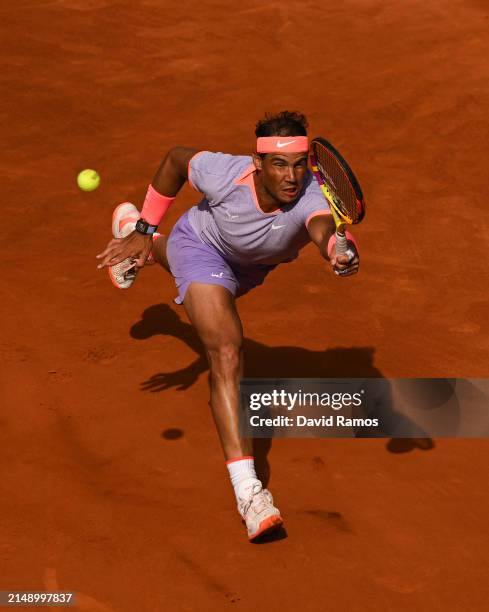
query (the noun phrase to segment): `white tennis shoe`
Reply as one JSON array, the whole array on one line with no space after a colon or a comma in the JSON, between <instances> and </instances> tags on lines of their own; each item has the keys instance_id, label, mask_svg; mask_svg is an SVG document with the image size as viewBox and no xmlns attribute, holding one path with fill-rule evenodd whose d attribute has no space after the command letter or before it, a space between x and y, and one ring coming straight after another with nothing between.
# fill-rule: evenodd
<instances>
[{"instance_id":1,"label":"white tennis shoe","mask_svg":"<svg viewBox=\"0 0 489 612\"><path fill-rule=\"evenodd\" d=\"M273 499L271 494L267 489L263 489L261 482L257 480L253 484L250 489L247 499L240 499L238 505L238 510L246 524L248 536L250 541L256 538L272 531L280 527L283 523L280 512L273 504Z\"/></svg>"},{"instance_id":2,"label":"white tennis shoe","mask_svg":"<svg viewBox=\"0 0 489 612\"><path fill-rule=\"evenodd\" d=\"M117 206L113 212L112 221L112 233L115 239L119 239L125 237L134 231L136 223L140 216L138 209L132 203L126 202ZM136 258L128 258L113 266L108 268L108 271L111 282L119 289L127 289L131 287L137 275L138 270L135 266Z\"/></svg>"}]
</instances>

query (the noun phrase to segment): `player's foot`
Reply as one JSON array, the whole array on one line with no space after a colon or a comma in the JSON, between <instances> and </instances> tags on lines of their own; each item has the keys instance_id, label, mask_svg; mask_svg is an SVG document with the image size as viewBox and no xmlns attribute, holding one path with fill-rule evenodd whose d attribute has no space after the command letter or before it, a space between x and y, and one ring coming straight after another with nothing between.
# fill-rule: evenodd
<instances>
[{"instance_id":1,"label":"player's foot","mask_svg":"<svg viewBox=\"0 0 489 612\"><path fill-rule=\"evenodd\" d=\"M276 529L282 525L283 521L280 515L280 511L273 505L273 499L271 494L267 489L263 489L261 482L256 480L250 488L247 499L240 499L238 509L246 525L249 539L251 541L258 537L270 532Z\"/></svg>"},{"instance_id":2,"label":"player's foot","mask_svg":"<svg viewBox=\"0 0 489 612\"><path fill-rule=\"evenodd\" d=\"M136 223L140 216L140 213L132 203L126 202L117 206L113 212L112 223L112 231L114 238L119 239L125 237L134 231ZM108 272L112 283L117 287L121 289L129 289L137 276L138 270L135 266L135 258L128 258L113 266L108 268Z\"/></svg>"}]
</instances>

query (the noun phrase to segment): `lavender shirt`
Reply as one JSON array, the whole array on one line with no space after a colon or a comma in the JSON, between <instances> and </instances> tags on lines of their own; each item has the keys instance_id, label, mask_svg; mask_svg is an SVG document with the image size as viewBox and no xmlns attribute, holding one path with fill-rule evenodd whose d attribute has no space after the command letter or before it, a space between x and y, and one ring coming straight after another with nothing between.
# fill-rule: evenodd
<instances>
[{"instance_id":1,"label":"lavender shirt","mask_svg":"<svg viewBox=\"0 0 489 612\"><path fill-rule=\"evenodd\" d=\"M203 151L194 156L189 162L189 184L205 196L201 202L189 210L189 223L204 243L214 247L230 262L242 265L267 264L276 264L296 258L299 250L310 241L306 225L313 216L330 214L328 205L311 173L307 173L302 191L297 201L271 213L265 213L259 207L253 180L254 167L251 157Z\"/></svg>"}]
</instances>

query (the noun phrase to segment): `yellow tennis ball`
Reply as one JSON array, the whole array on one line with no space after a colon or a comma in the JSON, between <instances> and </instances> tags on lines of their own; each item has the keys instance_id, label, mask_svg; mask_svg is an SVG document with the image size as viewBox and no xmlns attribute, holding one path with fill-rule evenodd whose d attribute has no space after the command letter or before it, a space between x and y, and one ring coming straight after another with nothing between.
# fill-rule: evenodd
<instances>
[{"instance_id":1,"label":"yellow tennis ball","mask_svg":"<svg viewBox=\"0 0 489 612\"><path fill-rule=\"evenodd\" d=\"M85 169L78 174L77 179L77 184L80 189L87 192L97 189L100 184L101 180L99 174L95 170L91 169Z\"/></svg>"}]
</instances>

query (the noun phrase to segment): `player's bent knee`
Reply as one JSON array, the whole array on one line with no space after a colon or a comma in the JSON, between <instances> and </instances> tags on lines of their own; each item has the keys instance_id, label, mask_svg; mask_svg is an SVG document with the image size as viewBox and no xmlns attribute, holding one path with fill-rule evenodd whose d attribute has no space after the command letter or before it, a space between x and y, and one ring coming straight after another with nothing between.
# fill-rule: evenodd
<instances>
[{"instance_id":1,"label":"player's bent knee","mask_svg":"<svg viewBox=\"0 0 489 612\"><path fill-rule=\"evenodd\" d=\"M219 346L208 348L208 352L211 370L214 373L234 371L239 370L241 359L241 346L236 344L224 344Z\"/></svg>"}]
</instances>

